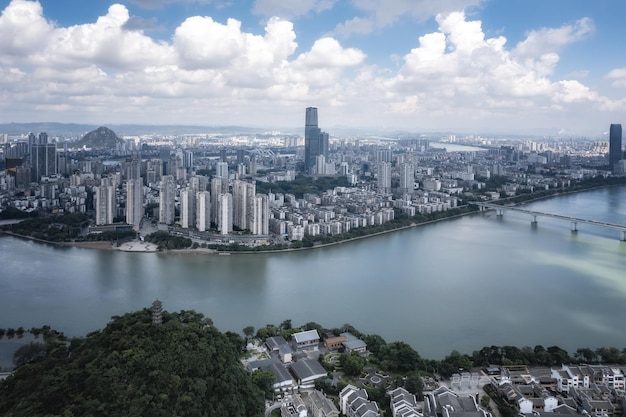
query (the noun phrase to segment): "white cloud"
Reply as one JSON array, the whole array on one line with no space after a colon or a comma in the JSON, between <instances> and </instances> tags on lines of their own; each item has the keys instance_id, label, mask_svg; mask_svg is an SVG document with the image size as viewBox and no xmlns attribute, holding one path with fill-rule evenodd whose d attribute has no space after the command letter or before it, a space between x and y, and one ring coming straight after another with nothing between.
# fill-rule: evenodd
<instances>
[{"instance_id":1,"label":"white cloud","mask_svg":"<svg viewBox=\"0 0 626 417\"><path fill-rule=\"evenodd\" d=\"M4 9L0 18L0 63L10 63L16 57L21 57L26 56L39 49L41 44L45 42L54 29L52 25L43 17L43 11L41 5L37 2L22 0L12 0L10 4Z\"/></svg>"},{"instance_id":2,"label":"white cloud","mask_svg":"<svg viewBox=\"0 0 626 417\"><path fill-rule=\"evenodd\" d=\"M13 0L0 15L0 115L7 120L111 121L141 123L299 125L303 108L311 104L321 108L325 127L333 125L447 128L480 126L549 125L568 118L581 125L590 112L626 112L626 100L611 100L579 81L555 79L560 47L585 37L593 25L584 19L571 26L529 32L527 39L508 49L505 36L487 37L479 20L469 20L463 12L437 14L438 30L418 36L418 45L397 59L397 67L383 68L368 62L365 50L347 47L331 36L315 40L310 49L297 53L296 32L292 22L273 16L257 34L244 30L240 21L233 18L221 23L208 16L192 16L180 24L169 41L158 41L143 32L140 26L127 31L131 18L125 5L115 4L95 22L59 28L45 19L39 2ZM626 68L618 68L605 75L606 79L626 87ZM434 3L424 2L419 6L400 0L396 10L415 5L414 12ZM352 21L353 27L384 24L385 18L374 21ZM538 39L554 34L557 39L543 44ZM19 41L9 35L27 27ZM371 10L383 5L379 0L370 0ZM323 3L306 3L309 12ZM470 1L443 4L478 4ZM389 19L398 12L388 12Z\"/></svg>"},{"instance_id":3,"label":"white cloud","mask_svg":"<svg viewBox=\"0 0 626 417\"><path fill-rule=\"evenodd\" d=\"M611 86L615 88L626 88L626 67L624 68L619 68L611 70L608 74L604 75L606 79L613 80Z\"/></svg>"},{"instance_id":4,"label":"white cloud","mask_svg":"<svg viewBox=\"0 0 626 417\"><path fill-rule=\"evenodd\" d=\"M540 56L546 53L555 52L564 46L580 40L584 38L594 30L594 26L593 21L589 18L585 17L577 21L572 25L567 25L557 28L545 28L531 31L526 35L526 39L517 44L511 54L522 59L530 57Z\"/></svg>"}]
</instances>

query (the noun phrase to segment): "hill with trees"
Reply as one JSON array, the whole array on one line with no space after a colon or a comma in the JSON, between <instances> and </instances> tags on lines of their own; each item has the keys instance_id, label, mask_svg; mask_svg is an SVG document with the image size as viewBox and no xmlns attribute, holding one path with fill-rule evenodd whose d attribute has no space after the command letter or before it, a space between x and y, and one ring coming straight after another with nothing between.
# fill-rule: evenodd
<instances>
[{"instance_id":1,"label":"hill with trees","mask_svg":"<svg viewBox=\"0 0 626 417\"><path fill-rule=\"evenodd\" d=\"M21 364L12 376L0 383L0 415L23 416L129 416L237 416L246 417L262 415L264 409L263 394L254 384L238 359L240 346L235 346L229 337L216 329L211 320L193 311L174 313L163 312L161 325L153 324L150 310L146 309L114 318L103 330L90 333L86 337L67 340L62 337L48 338L39 348L33 347L22 351L18 359Z\"/></svg>"},{"instance_id":2,"label":"hill with trees","mask_svg":"<svg viewBox=\"0 0 626 417\"><path fill-rule=\"evenodd\" d=\"M116 145L124 143L124 141L120 138L110 129L106 127L100 127L84 135L83 138L78 141L71 144L72 147L77 148L87 147L93 149L115 149Z\"/></svg>"}]
</instances>

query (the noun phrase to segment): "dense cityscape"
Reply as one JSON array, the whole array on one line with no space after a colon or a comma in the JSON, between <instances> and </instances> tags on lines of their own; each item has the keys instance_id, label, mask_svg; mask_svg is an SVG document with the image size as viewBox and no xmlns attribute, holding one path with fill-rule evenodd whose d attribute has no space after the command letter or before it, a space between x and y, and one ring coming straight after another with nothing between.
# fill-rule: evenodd
<instances>
[{"instance_id":1,"label":"dense cityscape","mask_svg":"<svg viewBox=\"0 0 626 417\"><path fill-rule=\"evenodd\" d=\"M566 190L575 183L595 178L622 177L626 169L621 143L621 124L610 125L608 141L579 138L485 138L475 135L459 137L453 134L437 137L403 134L395 138L375 137L334 137L318 126L318 108L306 108L304 135L287 135L276 132L242 135L224 134L137 135L120 138L110 129L101 127L78 138L29 133L2 136L4 169L0 178L2 208L10 207L24 213L87 214L91 220L80 236L122 233L125 238L142 237L160 231L188 238L197 246L210 247L229 245L233 248L272 246L297 248L323 242L322 236L344 236L360 228L380 226L400 217L410 218L458 210L475 201L491 201L521 196L535 197L539 191Z\"/></svg>"}]
</instances>

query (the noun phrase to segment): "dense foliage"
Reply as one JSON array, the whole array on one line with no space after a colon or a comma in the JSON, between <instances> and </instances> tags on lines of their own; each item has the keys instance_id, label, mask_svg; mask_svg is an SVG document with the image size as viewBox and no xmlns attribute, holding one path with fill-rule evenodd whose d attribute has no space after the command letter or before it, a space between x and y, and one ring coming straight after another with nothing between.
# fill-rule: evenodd
<instances>
[{"instance_id":1,"label":"dense foliage","mask_svg":"<svg viewBox=\"0 0 626 417\"><path fill-rule=\"evenodd\" d=\"M215 328L210 320L195 312L163 313L163 325L153 325L148 309L114 318L104 329L67 343L57 339L46 341L45 350L36 345L29 348L27 357L19 362L26 363L0 385L0 414L15 416L129 416L238 416L247 417L261 415L264 407L262 392L256 387L238 359L238 352L227 337Z\"/></svg>"},{"instance_id":2,"label":"dense foliage","mask_svg":"<svg viewBox=\"0 0 626 417\"><path fill-rule=\"evenodd\" d=\"M145 239L147 241L158 245L159 249L184 249L189 248L192 244L191 239L179 236L171 235L165 231L158 231L146 236Z\"/></svg>"},{"instance_id":3,"label":"dense foliage","mask_svg":"<svg viewBox=\"0 0 626 417\"><path fill-rule=\"evenodd\" d=\"M320 194L326 190L333 189L338 186L343 187L349 186L346 177L328 177L324 176L315 178L309 176L299 175L292 181L281 181L274 183L256 182L256 191L259 193L269 193L270 191L274 193L293 194L298 198L302 198L304 194Z\"/></svg>"},{"instance_id":4,"label":"dense foliage","mask_svg":"<svg viewBox=\"0 0 626 417\"><path fill-rule=\"evenodd\" d=\"M83 213L68 213L60 215L25 219L19 223L5 226L4 229L23 236L28 236L37 239L53 242L58 242L69 241L80 237L83 228L87 227L89 223L89 219L87 215Z\"/></svg>"}]
</instances>

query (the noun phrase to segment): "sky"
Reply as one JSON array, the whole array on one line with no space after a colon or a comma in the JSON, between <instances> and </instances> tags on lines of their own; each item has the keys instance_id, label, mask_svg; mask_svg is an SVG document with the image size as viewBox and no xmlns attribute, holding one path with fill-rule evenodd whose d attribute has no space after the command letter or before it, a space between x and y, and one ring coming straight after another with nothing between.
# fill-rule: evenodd
<instances>
[{"instance_id":1,"label":"sky","mask_svg":"<svg viewBox=\"0 0 626 417\"><path fill-rule=\"evenodd\" d=\"M305 107L318 107L320 127L332 134L332 127L390 131L476 133L493 132L527 134L547 130L569 135L601 137L612 123L626 123L626 2L622 0L125 0L118 2L101 0L0 0L0 122L57 122L103 124L234 125L277 130L304 126Z\"/></svg>"}]
</instances>

